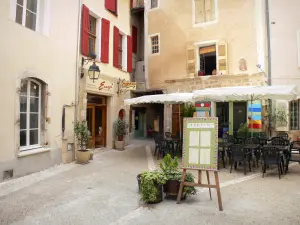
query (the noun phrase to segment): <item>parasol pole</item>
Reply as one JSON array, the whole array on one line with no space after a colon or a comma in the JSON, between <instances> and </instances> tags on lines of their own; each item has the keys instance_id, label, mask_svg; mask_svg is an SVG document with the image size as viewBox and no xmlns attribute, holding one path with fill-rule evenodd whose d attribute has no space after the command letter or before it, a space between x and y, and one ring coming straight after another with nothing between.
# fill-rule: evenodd
<instances>
[{"instance_id":1,"label":"parasol pole","mask_svg":"<svg viewBox=\"0 0 300 225\"><path fill-rule=\"evenodd\" d=\"M179 137L181 140L181 122L180 109L180 103L179 105L179 125L180 137Z\"/></svg>"},{"instance_id":2,"label":"parasol pole","mask_svg":"<svg viewBox=\"0 0 300 225\"><path fill-rule=\"evenodd\" d=\"M252 121L253 112L252 108L253 100L253 94L251 94L250 103L251 101L251 115L249 123L250 122L251 123ZM253 137L253 124L251 124L251 132L251 137Z\"/></svg>"}]
</instances>

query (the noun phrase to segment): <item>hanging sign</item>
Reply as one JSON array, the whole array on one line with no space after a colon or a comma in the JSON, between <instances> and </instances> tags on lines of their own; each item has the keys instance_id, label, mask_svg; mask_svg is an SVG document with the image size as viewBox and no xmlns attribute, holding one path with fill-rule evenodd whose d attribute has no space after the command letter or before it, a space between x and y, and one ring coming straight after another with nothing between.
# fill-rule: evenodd
<instances>
[{"instance_id":1,"label":"hanging sign","mask_svg":"<svg viewBox=\"0 0 300 225\"><path fill-rule=\"evenodd\" d=\"M123 90L136 90L136 82L123 82L121 88Z\"/></svg>"},{"instance_id":2,"label":"hanging sign","mask_svg":"<svg viewBox=\"0 0 300 225\"><path fill-rule=\"evenodd\" d=\"M184 118L183 129L183 156L182 167L185 168L202 169L213 170L217 170L218 166L218 117L200 117L198 118Z\"/></svg>"}]
</instances>

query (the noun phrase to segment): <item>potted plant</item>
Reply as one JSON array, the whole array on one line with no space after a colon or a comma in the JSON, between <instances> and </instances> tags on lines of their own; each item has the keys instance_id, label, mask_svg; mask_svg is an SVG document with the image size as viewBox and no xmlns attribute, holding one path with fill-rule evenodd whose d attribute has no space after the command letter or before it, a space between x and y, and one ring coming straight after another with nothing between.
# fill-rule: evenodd
<instances>
[{"instance_id":1,"label":"potted plant","mask_svg":"<svg viewBox=\"0 0 300 225\"><path fill-rule=\"evenodd\" d=\"M178 169L179 165L179 161L177 157L172 158L170 154L167 154L160 165L160 167L162 171L165 175L167 179L166 184L163 185L164 193L168 196L177 196L179 191L180 184L182 176L182 171L181 173ZM196 190L195 187L189 187L185 186L183 190L182 197L186 197L187 196L196 194ZM185 181L194 183L194 177L192 173L188 172L185 177Z\"/></svg>"},{"instance_id":2,"label":"potted plant","mask_svg":"<svg viewBox=\"0 0 300 225\"><path fill-rule=\"evenodd\" d=\"M141 190L142 200L146 203L158 203L162 201L163 200L162 191L162 185L166 183L167 178L163 172L159 171L155 171L145 172L141 174L141 187L140 185Z\"/></svg>"},{"instance_id":3,"label":"potted plant","mask_svg":"<svg viewBox=\"0 0 300 225\"><path fill-rule=\"evenodd\" d=\"M88 147L90 133L87 126L86 121L80 121L82 122L76 121L74 124L74 130L75 136L77 140L78 149L76 153L77 157L77 162L80 163L84 164L88 162L90 158L90 150L86 148Z\"/></svg>"},{"instance_id":4,"label":"potted plant","mask_svg":"<svg viewBox=\"0 0 300 225\"><path fill-rule=\"evenodd\" d=\"M117 150L124 150L124 145L125 147L124 140L124 136L127 135L127 131L128 125L126 121L122 119L119 118L115 123L115 133L116 131L117 140L115 140L115 146Z\"/></svg>"}]
</instances>

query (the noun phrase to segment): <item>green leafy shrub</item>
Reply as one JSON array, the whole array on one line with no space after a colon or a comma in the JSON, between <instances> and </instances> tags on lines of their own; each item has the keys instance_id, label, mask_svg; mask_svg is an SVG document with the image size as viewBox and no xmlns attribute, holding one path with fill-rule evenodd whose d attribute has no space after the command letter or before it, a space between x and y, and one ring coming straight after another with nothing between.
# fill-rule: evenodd
<instances>
[{"instance_id":1,"label":"green leafy shrub","mask_svg":"<svg viewBox=\"0 0 300 225\"><path fill-rule=\"evenodd\" d=\"M115 124L115 129L116 137L117 135L119 141L123 141L124 136L127 135L128 123L126 121L119 118L115 123L114 126Z\"/></svg>"},{"instance_id":2,"label":"green leafy shrub","mask_svg":"<svg viewBox=\"0 0 300 225\"><path fill-rule=\"evenodd\" d=\"M86 149L88 145L90 134L90 133L88 129L86 121L77 121L75 122L74 123L74 130L75 136L77 140L77 144L79 149L79 151L86 151Z\"/></svg>"}]
</instances>

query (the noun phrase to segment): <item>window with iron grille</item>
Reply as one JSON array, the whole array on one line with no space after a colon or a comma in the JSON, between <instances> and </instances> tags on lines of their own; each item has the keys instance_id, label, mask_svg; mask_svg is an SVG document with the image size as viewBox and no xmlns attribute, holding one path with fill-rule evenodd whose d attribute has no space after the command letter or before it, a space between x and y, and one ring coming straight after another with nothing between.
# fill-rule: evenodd
<instances>
[{"instance_id":1,"label":"window with iron grille","mask_svg":"<svg viewBox=\"0 0 300 225\"><path fill-rule=\"evenodd\" d=\"M300 104L299 100L294 100L296 101L291 101L289 105L289 109L290 125L290 130L299 130L300 126L299 123L300 123L299 119L299 115L300 109L299 111Z\"/></svg>"},{"instance_id":2,"label":"window with iron grille","mask_svg":"<svg viewBox=\"0 0 300 225\"><path fill-rule=\"evenodd\" d=\"M157 35L153 36L151 38L151 50L152 54L158 54L160 52L159 45L159 36Z\"/></svg>"}]
</instances>

